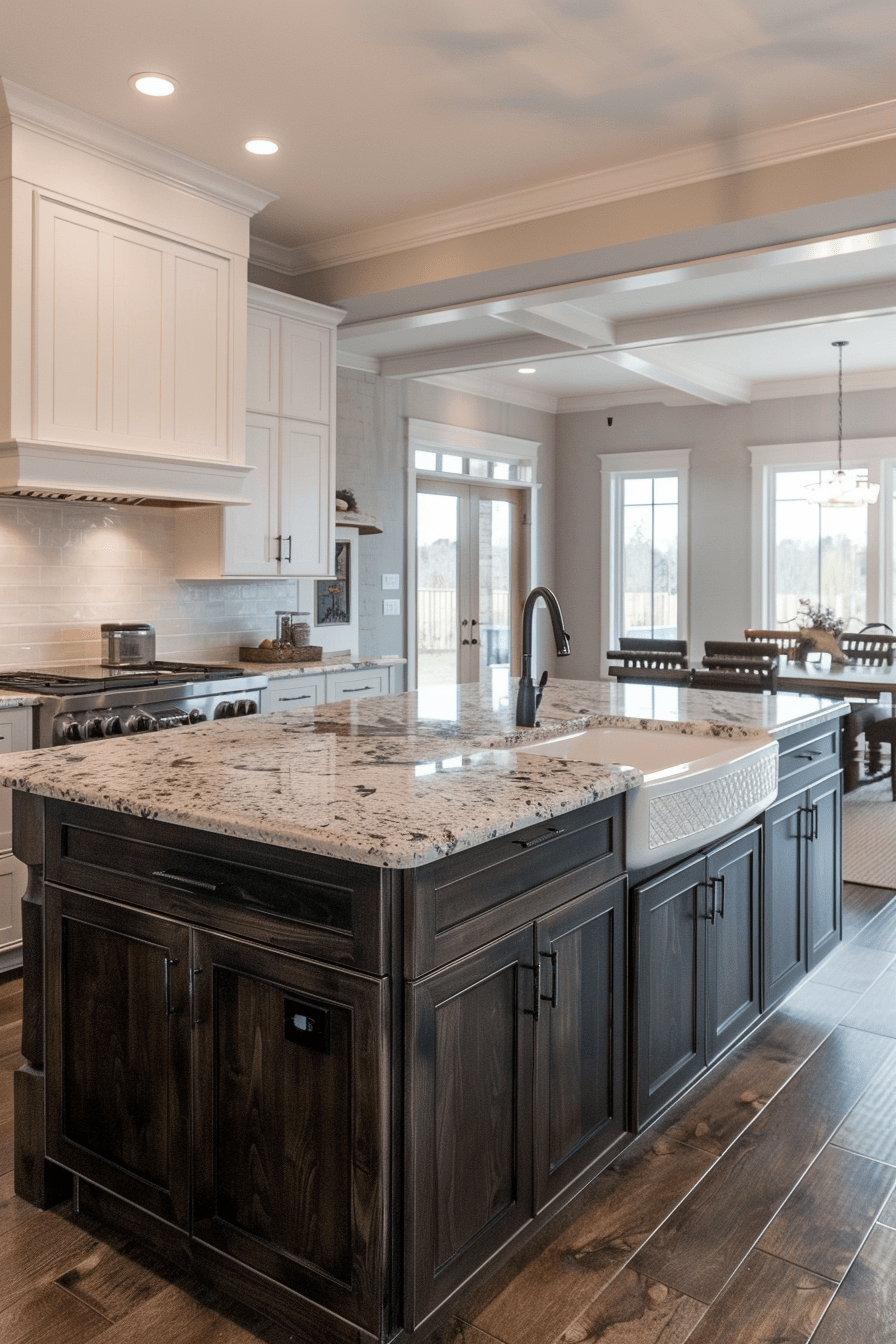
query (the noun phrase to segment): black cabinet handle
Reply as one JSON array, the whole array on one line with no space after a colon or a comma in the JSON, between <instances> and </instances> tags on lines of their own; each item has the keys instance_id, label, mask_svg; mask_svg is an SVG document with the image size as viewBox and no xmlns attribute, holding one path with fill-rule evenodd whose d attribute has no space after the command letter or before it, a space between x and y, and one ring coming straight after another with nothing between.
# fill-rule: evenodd
<instances>
[{"instance_id":1,"label":"black cabinet handle","mask_svg":"<svg viewBox=\"0 0 896 1344\"><path fill-rule=\"evenodd\" d=\"M286 563L291 563L292 539L291 534L285 538L289 547L289 553L286 558Z\"/></svg>"},{"instance_id":2,"label":"black cabinet handle","mask_svg":"<svg viewBox=\"0 0 896 1344\"><path fill-rule=\"evenodd\" d=\"M354 693L366 691L375 690L376 688L371 685L365 685L363 686L346 686L342 688L344 694Z\"/></svg>"},{"instance_id":3,"label":"black cabinet handle","mask_svg":"<svg viewBox=\"0 0 896 1344\"><path fill-rule=\"evenodd\" d=\"M281 702L304 700L312 698L310 693L304 693L306 694L289 696L282 695L278 697L278 701Z\"/></svg>"},{"instance_id":4,"label":"black cabinet handle","mask_svg":"<svg viewBox=\"0 0 896 1344\"><path fill-rule=\"evenodd\" d=\"M548 952L539 952L539 958L550 958L552 975L551 994L539 994L540 999L550 1002L551 1008L556 1008L558 1003L558 953L554 948Z\"/></svg>"},{"instance_id":5,"label":"black cabinet handle","mask_svg":"<svg viewBox=\"0 0 896 1344\"><path fill-rule=\"evenodd\" d=\"M533 974L533 1007L521 1009L525 1014L533 1016L535 1022L539 1021L540 1015L540 1002L542 997L540 992L541 978L541 970L540 961L537 957L533 965L520 963L521 970L531 970Z\"/></svg>"},{"instance_id":6,"label":"black cabinet handle","mask_svg":"<svg viewBox=\"0 0 896 1344\"><path fill-rule=\"evenodd\" d=\"M173 1008L171 1002L170 969L180 964L177 958L169 958L166 954L163 965L164 979L165 1012L166 1018L170 1018L178 1013L180 1010Z\"/></svg>"},{"instance_id":7,"label":"black cabinet handle","mask_svg":"<svg viewBox=\"0 0 896 1344\"><path fill-rule=\"evenodd\" d=\"M813 751L815 752L795 753L793 755L794 759L801 759L811 761L820 758L824 754L820 751Z\"/></svg>"},{"instance_id":8,"label":"black cabinet handle","mask_svg":"<svg viewBox=\"0 0 896 1344\"><path fill-rule=\"evenodd\" d=\"M181 886L195 888L202 891L214 893L218 891L220 884L215 882L210 882L187 874L183 874L173 870L159 870L152 872L151 876L155 879L174 883Z\"/></svg>"},{"instance_id":9,"label":"black cabinet handle","mask_svg":"<svg viewBox=\"0 0 896 1344\"><path fill-rule=\"evenodd\" d=\"M565 828L550 828L548 831L530 839L524 840L513 840L513 843L517 845L523 850L527 850L552 841L560 836L564 834Z\"/></svg>"},{"instance_id":10,"label":"black cabinet handle","mask_svg":"<svg viewBox=\"0 0 896 1344\"><path fill-rule=\"evenodd\" d=\"M191 966L189 973L189 991L190 1009L191 1027L198 1026L198 1021L195 1005L195 1001L196 977L204 973L204 968L197 966Z\"/></svg>"}]
</instances>

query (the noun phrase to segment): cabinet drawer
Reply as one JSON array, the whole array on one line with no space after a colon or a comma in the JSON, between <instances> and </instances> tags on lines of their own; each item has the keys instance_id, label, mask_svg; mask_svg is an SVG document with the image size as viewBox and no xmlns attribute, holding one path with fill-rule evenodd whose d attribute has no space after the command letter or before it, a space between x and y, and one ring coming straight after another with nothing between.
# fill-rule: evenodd
<instances>
[{"instance_id":1,"label":"cabinet drawer","mask_svg":"<svg viewBox=\"0 0 896 1344\"><path fill-rule=\"evenodd\" d=\"M388 971L388 915L393 879L391 873L379 869L77 805L52 802L47 807L47 878L61 885L118 900L188 922L325 961L382 975Z\"/></svg>"},{"instance_id":2,"label":"cabinet drawer","mask_svg":"<svg viewBox=\"0 0 896 1344\"><path fill-rule=\"evenodd\" d=\"M369 668L341 673L328 673L326 677L327 687L327 700L331 702L342 699L356 699L389 693L389 668Z\"/></svg>"},{"instance_id":3,"label":"cabinet drawer","mask_svg":"<svg viewBox=\"0 0 896 1344\"><path fill-rule=\"evenodd\" d=\"M325 679L324 674L318 675L303 675L294 677L271 679L262 694L262 713L286 711L313 707L326 701Z\"/></svg>"},{"instance_id":4,"label":"cabinet drawer","mask_svg":"<svg viewBox=\"0 0 896 1344\"><path fill-rule=\"evenodd\" d=\"M779 743L779 797L830 773L840 765L840 748L841 720L836 719L783 739Z\"/></svg>"},{"instance_id":5,"label":"cabinet drawer","mask_svg":"<svg viewBox=\"0 0 896 1344\"><path fill-rule=\"evenodd\" d=\"M425 866L407 875L406 912L408 977L415 978L464 954L620 874L623 870L624 795L617 795Z\"/></svg>"}]
</instances>

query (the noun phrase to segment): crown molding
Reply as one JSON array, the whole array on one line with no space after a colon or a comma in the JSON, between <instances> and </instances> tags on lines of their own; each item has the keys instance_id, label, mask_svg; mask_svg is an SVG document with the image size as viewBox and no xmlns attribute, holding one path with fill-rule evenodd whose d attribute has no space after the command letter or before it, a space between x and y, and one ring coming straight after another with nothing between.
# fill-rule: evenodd
<instances>
[{"instance_id":1,"label":"crown molding","mask_svg":"<svg viewBox=\"0 0 896 1344\"><path fill-rule=\"evenodd\" d=\"M337 353L336 360L338 368L344 368L371 374L379 375L381 370L381 362L379 358L340 349L337 344Z\"/></svg>"},{"instance_id":2,"label":"crown molding","mask_svg":"<svg viewBox=\"0 0 896 1344\"><path fill-rule=\"evenodd\" d=\"M885 140L896 138L896 103L894 99L825 116L809 119L594 172L479 201L464 207L424 215L290 248L252 237L251 260L280 273L293 276L325 268L352 263L429 244L451 241L468 235L589 208L616 201Z\"/></svg>"},{"instance_id":3,"label":"crown molding","mask_svg":"<svg viewBox=\"0 0 896 1344\"><path fill-rule=\"evenodd\" d=\"M278 198L275 194L222 171L5 79L0 79L8 116L4 119L0 110L0 123L26 128L99 157L248 216L252 216Z\"/></svg>"},{"instance_id":4,"label":"crown molding","mask_svg":"<svg viewBox=\"0 0 896 1344\"><path fill-rule=\"evenodd\" d=\"M559 401L555 395L528 389L513 387L503 382L476 373L459 373L414 378L408 381L432 385L494 401L552 414L557 414Z\"/></svg>"},{"instance_id":5,"label":"crown molding","mask_svg":"<svg viewBox=\"0 0 896 1344\"><path fill-rule=\"evenodd\" d=\"M750 401L806 396L837 395L838 383L836 374L798 379L765 381L751 383ZM845 373L843 377L843 389L845 394L879 390L888 390L896 388L896 368L882 368L882 369Z\"/></svg>"}]
</instances>

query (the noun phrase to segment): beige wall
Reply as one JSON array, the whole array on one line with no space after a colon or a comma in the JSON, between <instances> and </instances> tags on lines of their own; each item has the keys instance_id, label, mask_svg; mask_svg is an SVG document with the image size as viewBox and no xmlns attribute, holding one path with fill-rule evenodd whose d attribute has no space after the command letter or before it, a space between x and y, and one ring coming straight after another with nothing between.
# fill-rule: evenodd
<instances>
[{"instance_id":1,"label":"beige wall","mask_svg":"<svg viewBox=\"0 0 896 1344\"><path fill-rule=\"evenodd\" d=\"M556 448L556 585L572 638L572 655L557 668L564 676L590 678L598 675L600 652L600 587L603 556L600 529L600 454L667 449L690 449L690 634L692 654L697 655L707 638L739 638L751 619L751 445L821 441L836 439L837 405L834 395L762 401L743 406L670 408L652 405L558 416ZM896 431L896 391L849 393L844 404L844 438L883 437Z\"/></svg>"}]
</instances>

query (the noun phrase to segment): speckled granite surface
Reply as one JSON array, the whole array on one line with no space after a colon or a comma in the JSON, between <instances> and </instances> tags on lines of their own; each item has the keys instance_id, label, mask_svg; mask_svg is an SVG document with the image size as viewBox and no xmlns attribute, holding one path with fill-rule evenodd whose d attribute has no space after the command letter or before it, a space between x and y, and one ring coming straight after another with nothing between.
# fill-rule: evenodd
<instances>
[{"instance_id":1,"label":"speckled granite surface","mask_svg":"<svg viewBox=\"0 0 896 1344\"><path fill-rule=\"evenodd\" d=\"M797 696L759 696L558 680L547 687L537 729L517 729L506 688L442 687L401 695L330 704L317 709L221 721L162 733L17 754L0 764L0 782L31 792L250 839L388 867L412 867L637 786L642 778L637 771L519 754L509 747L596 723L748 738L761 729L779 736L843 712L843 705Z\"/></svg>"},{"instance_id":2,"label":"speckled granite surface","mask_svg":"<svg viewBox=\"0 0 896 1344\"><path fill-rule=\"evenodd\" d=\"M240 668L253 675L265 675L269 681L288 676L305 675L319 675L326 672L338 672L383 667L404 666L407 660L397 655L386 655L368 658L352 658L324 657L320 662L302 663L291 662L285 663L255 663L244 660L236 659L229 665Z\"/></svg>"}]
</instances>

